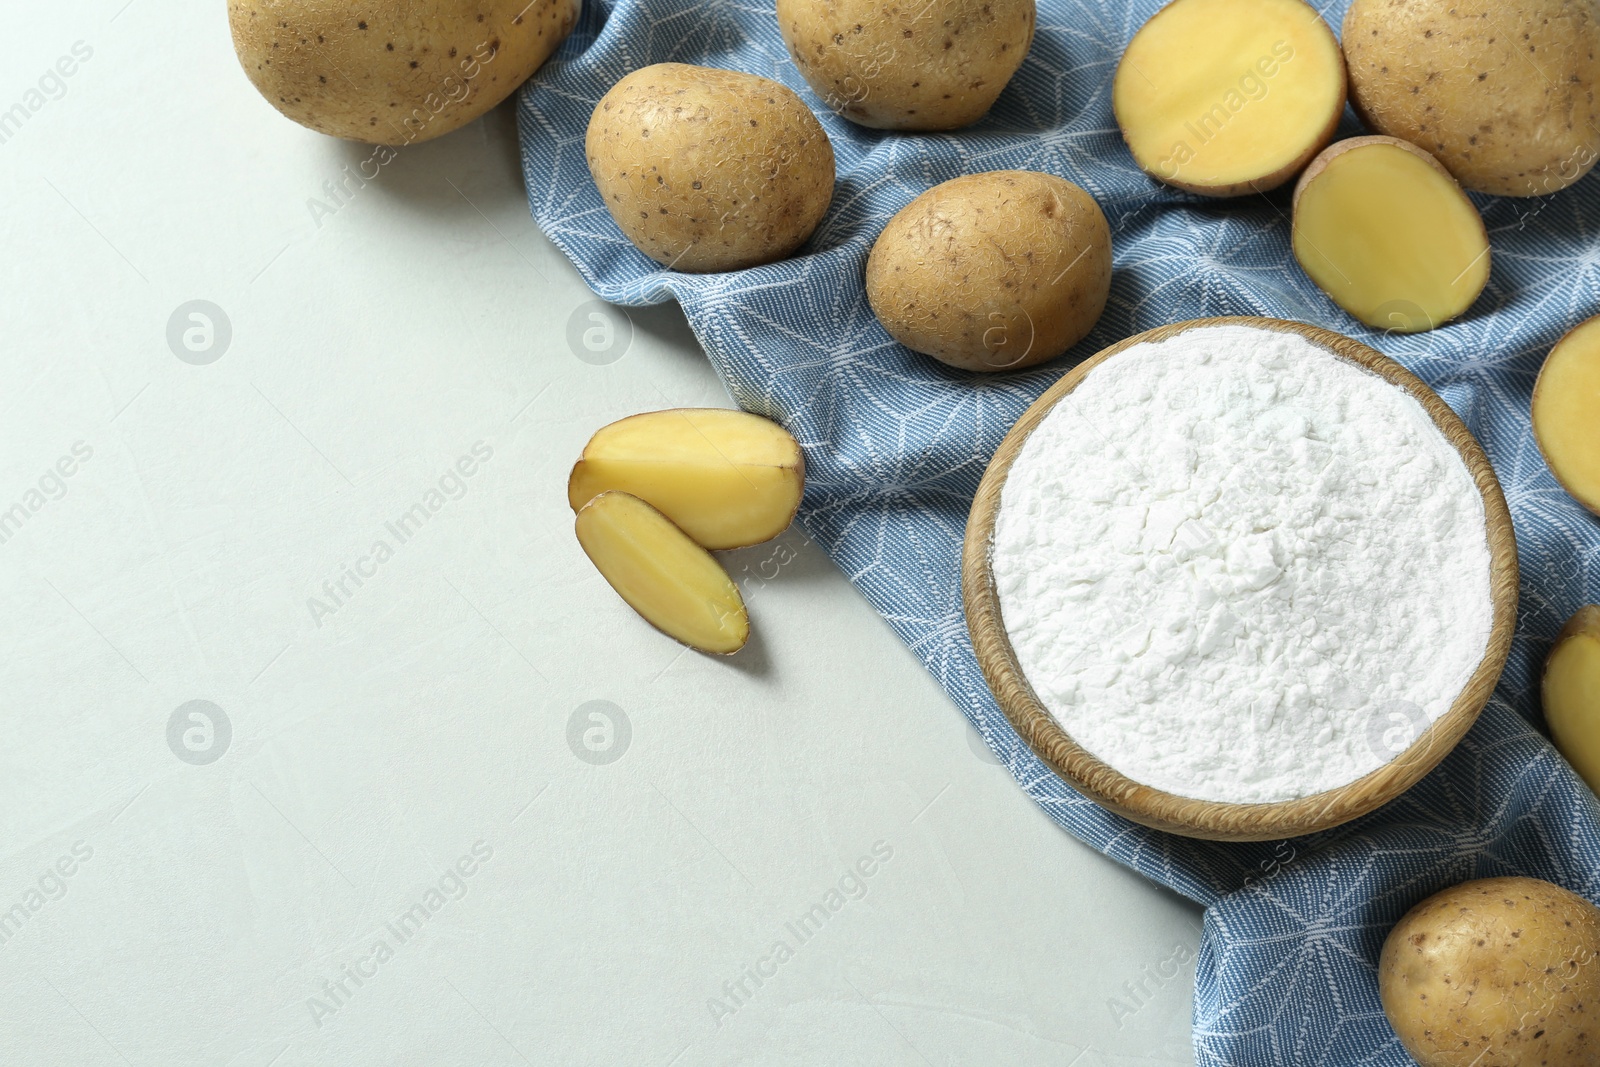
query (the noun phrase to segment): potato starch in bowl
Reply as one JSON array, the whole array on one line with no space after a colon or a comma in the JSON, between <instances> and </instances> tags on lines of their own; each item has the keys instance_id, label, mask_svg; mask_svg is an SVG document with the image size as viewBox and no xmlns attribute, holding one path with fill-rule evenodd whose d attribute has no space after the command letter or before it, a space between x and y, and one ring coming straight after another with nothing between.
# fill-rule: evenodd
<instances>
[{"instance_id":1,"label":"potato starch in bowl","mask_svg":"<svg viewBox=\"0 0 1600 1067\"><path fill-rule=\"evenodd\" d=\"M1213 802L1256 803L1296 799L1351 783L1386 763L1451 706L1486 653L1492 627L1491 563L1483 501L1461 457L1411 395L1298 335L1241 326L1195 328L1163 342L1139 344L1103 362L1054 408L1026 440L1004 485L993 541L992 568L1004 623L1023 672L1047 710L1077 743L1128 778L1169 793Z\"/></svg>"}]
</instances>

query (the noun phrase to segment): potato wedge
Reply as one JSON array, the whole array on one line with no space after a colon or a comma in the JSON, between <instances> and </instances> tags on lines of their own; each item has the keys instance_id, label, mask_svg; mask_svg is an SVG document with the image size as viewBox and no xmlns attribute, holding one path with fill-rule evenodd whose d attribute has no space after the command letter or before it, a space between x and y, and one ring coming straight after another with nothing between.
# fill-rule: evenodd
<instances>
[{"instance_id":1,"label":"potato wedge","mask_svg":"<svg viewBox=\"0 0 1600 1067\"><path fill-rule=\"evenodd\" d=\"M1584 507L1600 516L1600 316L1573 329L1554 346L1540 373L1533 392L1532 419L1535 438L1546 462L1559 483Z\"/></svg>"},{"instance_id":2,"label":"potato wedge","mask_svg":"<svg viewBox=\"0 0 1600 1067\"><path fill-rule=\"evenodd\" d=\"M582 548L609 584L639 615L665 634L699 651L729 655L743 647L749 636L749 619L739 589L719 562L654 507L630 494L612 491L599 494L580 509L575 520L575 532Z\"/></svg>"},{"instance_id":3,"label":"potato wedge","mask_svg":"<svg viewBox=\"0 0 1600 1067\"><path fill-rule=\"evenodd\" d=\"M1589 605L1579 610L1562 630L1545 664L1541 690L1544 713L1556 747L1593 790L1600 794L1600 606Z\"/></svg>"},{"instance_id":4,"label":"potato wedge","mask_svg":"<svg viewBox=\"0 0 1600 1067\"><path fill-rule=\"evenodd\" d=\"M1266 192L1291 180L1332 139L1346 100L1345 64L1335 35L1313 6L1298 0L1174 0L1150 18L1129 43L1115 73L1112 107L1137 165L1153 178L1187 191L1216 198Z\"/></svg>"},{"instance_id":5,"label":"potato wedge","mask_svg":"<svg viewBox=\"0 0 1600 1067\"><path fill-rule=\"evenodd\" d=\"M1392 137L1357 137L1332 145L1311 164L1294 190L1293 250L1304 271L1341 307L1367 326L1399 333L1414 333L1434 328L1466 312L1487 285L1491 266L1490 244L1480 213L1445 169L1424 150Z\"/></svg>"},{"instance_id":6,"label":"potato wedge","mask_svg":"<svg viewBox=\"0 0 1600 1067\"><path fill-rule=\"evenodd\" d=\"M635 495L658 509L702 547L720 550L749 546L774 538L789 526L799 506L804 486L804 457L796 440L776 422L744 412L724 409L674 409L631 416L604 427L591 438L568 479L569 504L576 511L602 492L617 490Z\"/></svg>"}]
</instances>

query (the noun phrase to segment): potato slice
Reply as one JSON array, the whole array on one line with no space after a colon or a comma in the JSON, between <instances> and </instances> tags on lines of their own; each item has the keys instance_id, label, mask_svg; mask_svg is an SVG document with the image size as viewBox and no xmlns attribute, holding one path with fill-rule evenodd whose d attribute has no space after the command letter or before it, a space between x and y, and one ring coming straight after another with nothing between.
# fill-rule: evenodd
<instances>
[{"instance_id":1,"label":"potato slice","mask_svg":"<svg viewBox=\"0 0 1600 1067\"><path fill-rule=\"evenodd\" d=\"M667 635L691 647L708 653L730 654L745 646L749 633L748 615L738 588L718 561L651 505L630 494L612 491L596 496L578 511L574 526L581 547L615 591L648 622Z\"/></svg>"},{"instance_id":2,"label":"potato slice","mask_svg":"<svg viewBox=\"0 0 1600 1067\"><path fill-rule=\"evenodd\" d=\"M1176 0L1159 11L1135 35L1123 55L1112 86L1116 118L1137 164L1151 177L1202 196L1232 197L1280 187L1306 166L1332 138L1346 102L1345 63L1333 31L1314 9L1301 0Z\"/></svg>"},{"instance_id":3,"label":"potato slice","mask_svg":"<svg viewBox=\"0 0 1600 1067\"><path fill-rule=\"evenodd\" d=\"M1600 607L1590 605L1579 610L1562 630L1546 662L1542 682L1542 699L1545 716L1557 748L1594 791L1600 794Z\"/></svg>"},{"instance_id":4,"label":"potato slice","mask_svg":"<svg viewBox=\"0 0 1600 1067\"><path fill-rule=\"evenodd\" d=\"M1304 271L1342 308L1368 326L1405 334L1433 329L1468 310L1488 281L1491 262L1489 240L1480 214L1447 171L1426 151L1391 137L1357 137L1330 146L1304 173L1294 193L1293 249Z\"/></svg>"},{"instance_id":5,"label":"potato slice","mask_svg":"<svg viewBox=\"0 0 1600 1067\"><path fill-rule=\"evenodd\" d=\"M1583 506L1600 516L1600 316L1573 329L1553 348L1542 369L1533 391L1532 418L1535 437L1548 465L1557 480Z\"/></svg>"},{"instance_id":6,"label":"potato slice","mask_svg":"<svg viewBox=\"0 0 1600 1067\"><path fill-rule=\"evenodd\" d=\"M569 503L576 512L599 493L620 489L654 505L702 547L721 550L748 546L774 538L789 526L798 508L804 487L804 458L798 443L785 429L770 420L740 411L720 409L674 409L631 416L604 427L590 439L568 480Z\"/></svg>"}]
</instances>

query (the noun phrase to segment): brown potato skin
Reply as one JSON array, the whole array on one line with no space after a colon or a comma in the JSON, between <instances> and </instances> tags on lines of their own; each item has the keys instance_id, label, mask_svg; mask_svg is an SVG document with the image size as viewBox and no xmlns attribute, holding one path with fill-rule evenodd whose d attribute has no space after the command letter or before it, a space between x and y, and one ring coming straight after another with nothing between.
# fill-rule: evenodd
<instances>
[{"instance_id":1,"label":"brown potato skin","mask_svg":"<svg viewBox=\"0 0 1600 1067\"><path fill-rule=\"evenodd\" d=\"M866 285L870 306L889 334L901 344L959 369L988 372L1026 368L1057 358L1091 331L1108 301L1112 269L1111 231L1095 199L1077 185L1052 175L1021 171L998 171L956 178L929 189L895 215L875 242L866 267Z\"/></svg>"},{"instance_id":2,"label":"brown potato skin","mask_svg":"<svg viewBox=\"0 0 1600 1067\"><path fill-rule=\"evenodd\" d=\"M621 78L598 102L588 126L585 146L590 171L608 209L627 238L646 255L672 269L685 272L732 271L786 258L808 239L827 211L833 192L836 160L826 134L816 117L793 91L774 81L749 74L666 62L643 68Z\"/></svg>"},{"instance_id":3,"label":"brown potato skin","mask_svg":"<svg viewBox=\"0 0 1600 1067\"><path fill-rule=\"evenodd\" d=\"M1034 0L844 0L776 0L779 29L798 69L829 108L861 126L882 129L931 131L956 129L978 121L991 107L1024 60L1033 39L1036 16Z\"/></svg>"},{"instance_id":4,"label":"brown potato skin","mask_svg":"<svg viewBox=\"0 0 1600 1067\"><path fill-rule=\"evenodd\" d=\"M1600 157L1600 18L1590 0L1355 0L1343 21L1343 42L1351 84L1351 102L1367 126L1376 132L1408 140L1433 153L1465 188L1483 193L1521 197L1550 195L1580 180Z\"/></svg>"},{"instance_id":5,"label":"brown potato skin","mask_svg":"<svg viewBox=\"0 0 1600 1067\"><path fill-rule=\"evenodd\" d=\"M374 144L402 145L426 141L457 129L493 108L531 76L565 39L577 21L581 0L437 0L431 4L384 0L351 6L319 0L228 0L229 21L238 58L252 84L283 114L304 126L332 136Z\"/></svg>"},{"instance_id":6,"label":"brown potato skin","mask_svg":"<svg viewBox=\"0 0 1600 1067\"><path fill-rule=\"evenodd\" d=\"M1592 1067L1600 1029L1600 909L1570 891L1539 879L1508 877L1466 882L1418 903L1389 933L1379 960L1379 990L1384 1009L1403 1046L1422 1067Z\"/></svg>"}]
</instances>

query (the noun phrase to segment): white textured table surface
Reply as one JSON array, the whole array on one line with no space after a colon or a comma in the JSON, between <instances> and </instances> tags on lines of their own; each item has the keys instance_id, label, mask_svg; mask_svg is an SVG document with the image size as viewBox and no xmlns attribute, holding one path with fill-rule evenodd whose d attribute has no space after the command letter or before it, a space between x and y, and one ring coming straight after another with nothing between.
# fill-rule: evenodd
<instances>
[{"instance_id":1,"label":"white textured table surface","mask_svg":"<svg viewBox=\"0 0 1600 1067\"><path fill-rule=\"evenodd\" d=\"M757 638L731 663L685 653L632 616L581 556L563 495L566 470L593 429L627 412L728 402L675 307L589 320L591 294L530 223L508 107L442 140L407 149L364 184L355 178L372 151L305 132L269 109L236 67L221 0L19 5L0 47L0 301L5 321L0 431L0 683L8 742L0 750L0 1062L31 1067L583 1064L1185 1064L1198 910L1104 860L1054 827L1011 781L914 658L799 529L727 559L750 601Z\"/></svg>"}]
</instances>

